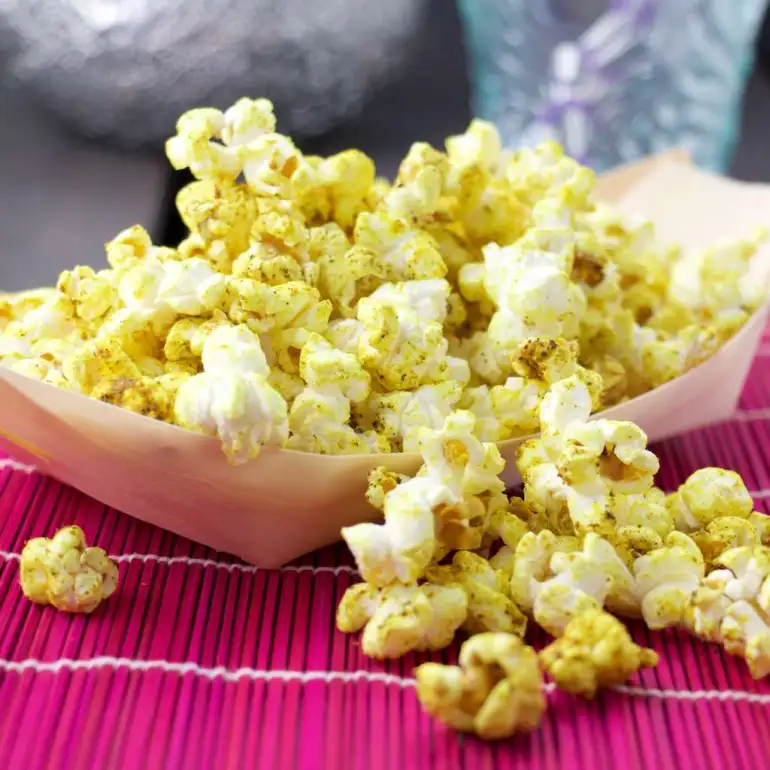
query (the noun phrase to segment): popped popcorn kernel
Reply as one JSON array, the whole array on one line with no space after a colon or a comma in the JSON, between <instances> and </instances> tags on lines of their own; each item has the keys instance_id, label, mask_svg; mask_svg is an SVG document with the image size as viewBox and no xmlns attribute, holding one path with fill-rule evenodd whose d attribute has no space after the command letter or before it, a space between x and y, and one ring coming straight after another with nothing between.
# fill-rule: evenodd
<instances>
[{"instance_id":1,"label":"popped popcorn kernel","mask_svg":"<svg viewBox=\"0 0 770 770\"><path fill-rule=\"evenodd\" d=\"M693 473L666 502L676 520L677 528L687 532L702 528L721 516L731 516L745 519L753 512L753 501L740 476L735 472L718 468L703 468Z\"/></svg>"},{"instance_id":2,"label":"popped popcorn kernel","mask_svg":"<svg viewBox=\"0 0 770 770\"><path fill-rule=\"evenodd\" d=\"M546 700L536 652L514 635L492 632L476 635L463 644L459 658L459 667L426 662L415 669L418 699L428 713L454 729L474 733L484 739L494 740L509 737L518 732L531 731L539 725L546 708Z\"/></svg>"},{"instance_id":3,"label":"popped popcorn kernel","mask_svg":"<svg viewBox=\"0 0 770 770\"><path fill-rule=\"evenodd\" d=\"M352 633L363 629L361 643L364 654L377 659L398 658L411 651L443 649L451 642L466 613L466 603L464 593L456 587L427 584L419 585L393 584L379 589L365 582L349 587L341 599L337 612L337 626L340 631Z\"/></svg>"},{"instance_id":4,"label":"popped popcorn kernel","mask_svg":"<svg viewBox=\"0 0 770 770\"><path fill-rule=\"evenodd\" d=\"M52 538L39 537L29 540L22 551L20 562L20 583L24 595L34 603L53 606L56 610L89 614L114 593L117 587L119 576L117 566L100 547L87 547L83 531L74 525L59 529Z\"/></svg>"},{"instance_id":5,"label":"popped popcorn kernel","mask_svg":"<svg viewBox=\"0 0 770 770\"><path fill-rule=\"evenodd\" d=\"M560 689L592 699L599 688L621 684L640 669L657 666L659 656L654 651L637 646L632 640L625 626L610 614L600 609L593 609L578 615L565 628L564 635L545 648L539 655L543 667Z\"/></svg>"}]
</instances>

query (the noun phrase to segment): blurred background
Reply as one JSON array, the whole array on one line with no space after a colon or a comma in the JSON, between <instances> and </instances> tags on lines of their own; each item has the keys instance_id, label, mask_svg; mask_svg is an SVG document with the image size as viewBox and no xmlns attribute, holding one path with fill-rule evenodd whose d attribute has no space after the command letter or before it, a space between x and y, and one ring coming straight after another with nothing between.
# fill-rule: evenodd
<instances>
[{"instance_id":1,"label":"blurred background","mask_svg":"<svg viewBox=\"0 0 770 770\"><path fill-rule=\"evenodd\" d=\"M428 141L441 148L445 136L462 131L473 113L495 121L510 147L556 137L573 156L600 170L674 146L686 146L700 166L752 181L770 181L770 154L766 137L770 120L770 31L765 0L456 0L162 0L0 0L0 291L53 283L61 270L76 264L104 265L103 243L132 223L144 224L158 243L175 244L182 236L172 201L187 177L171 172L161 150L178 114L195 105L229 106L239 95L268 95L276 104L280 130L292 134L306 153L329 154L353 145L372 155L381 174L391 177L412 141Z\"/></svg>"}]
</instances>

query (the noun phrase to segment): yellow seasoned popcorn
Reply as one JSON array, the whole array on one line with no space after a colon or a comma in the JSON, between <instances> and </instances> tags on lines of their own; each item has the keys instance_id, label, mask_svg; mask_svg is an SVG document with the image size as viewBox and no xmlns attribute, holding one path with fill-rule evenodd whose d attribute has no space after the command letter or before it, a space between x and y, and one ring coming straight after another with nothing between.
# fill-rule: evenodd
<instances>
[{"instance_id":1,"label":"yellow seasoned popcorn","mask_svg":"<svg viewBox=\"0 0 770 770\"><path fill-rule=\"evenodd\" d=\"M327 454L340 454L356 452L378 451L378 442L368 443L370 436L358 434L350 424L350 404L363 402L370 393L371 378L355 356L337 349L319 334L311 333L303 347L300 357L299 372L301 379L308 385L294 398L289 414L289 426L293 435L285 445L290 448ZM382 444L386 452L388 445Z\"/></svg>"},{"instance_id":2,"label":"yellow seasoned popcorn","mask_svg":"<svg viewBox=\"0 0 770 770\"><path fill-rule=\"evenodd\" d=\"M467 616L462 626L469 634L477 634L489 631L512 633L523 637L526 629L526 618L508 595L508 586L505 574L496 572L487 560L470 551L461 550L455 553L451 565L430 567L424 575L427 581L441 585L457 586L462 589L467 597Z\"/></svg>"},{"instance_id":3,"label":"yellow seasoned popcorn","mask_svg":"<svg viewBox=\"0 0 770 770\"><path fill-rule=\"evenodd\" d=\"M685 619L687 627L698 636L708 641L721 643L728 653L744 657L753 678L762 678L770 673L770 557L770 550L763 546L743 546L727 550L715 561L718 567L702 579L692 595Z\"/></svg>"},{"instance_id":4,"label":"yellow seasoned popcorn","mask_svg":"<svg viewBox=\"0 0 770 770\"><path fill-rule=\"evenodd\" d=\"M316 265L310 262L309 249L309 233L304 224L293 215L271 211L257 217L251 228L250 239L250 246L237 257L232 265L232 274L238 277L245 277L273 285L295 281L300 281L317 275L318 269ZM315 283L317 279L308 282Z\"/></svg>"},{"instance_id":5,"label":"yellow seasoned popcorn","mask_svg":"<svg viewBox=\"0 0 770 770\"><path fill-rule=\"evenodd\" d=\"M288 436L287 406L285 400L267 381L268 367L258 339L247 327L220 326L213 331L203 344L202 357L204 371L185 380L178 389L174 405L174 419L180 425L193 431L219 437L225 453L232 462L239 463L258 456L263 445L281 445Z\"/></svg>"},{"instance_id":6,"label":"yellow seasoned popcorn","mask_svg":"<svg viewBox=\"0 0 770 770\"><path fill-rule=\"evenodd\" d=\"M611 615L599 609L593 609L578 615L566 627L563 636L544 649L539 655L542 666L560 689L592 699L599 688L621 684L642 668L654 667L658 662L658 656L654 651L637 646L632 640L625 626Z\"/></svg>"},{"instance_id":7,"label":"yellow seasoned popcorn","mask_svg":"<svg viewBox=\"0 0 770 770\"><path fill-rule=\"evenodd\" d=\"M678 529L687 532L702 528L720 517L728 516L746 519L753 511L753 501L741 477L735 472L718 468L703 468L691 474L675 493L668 498L667 504L673 515Z\"/></svg>"},{"instance_id":8,"label":"yellow seasoned popcorn","mask_svg":"<svg viewBox=\"0 0 770 770\"><path fill-rule=\"evenodd\" d=\"M384 211L363 212L358 216L354 231L354 241L356 245L373 253L382 269L386 281L404 281L445 277L447 271L436 242L426 231L415 228L403 220L395 217Z\"/></svg>"},{"instance_id":9,"label":"yellow seasoned popcorn","mask_svg":"<svg viewBox=\"0 0 770 770\"><path fill-rule=\"evenodd\" d=\"M358 302L357 317L363 326L358 341L358 358L374 376L381 387L390 391L401 390L414 390L422 385L439 383L450 378L450 362L447 355L447 343L439 323L431 321L424 321L412 308L396 307L386 301L369 297Z\"/></svg>"},{"instance_id":10,"label":"yellow seasoned popcorn","mask_svg":"<svg viewBox=\"0 0 770 770\"><path fill-rule=\"evenodd\" d=\"M703 557L698 547L691 538L681 532L672 532L666 539L663 547L641 556L634 563L633 569L637 595L640 600L641 613L647 625L654 630L681 624L687 613L687 608L690 598L704 576L705 566Z\"/></svg>"},{"instance_id":11,"label":"yellow seasoned popcorn","mask_svg":"<svg viewBox=\"0 0 770 770\"><path fill-rule=\"evenodd\" d=\"M337 626L341 632L351 633L363 630L361 645L365 654L376 659L398 658L411 651L442 649L450 643L466 616L467 604L464 592L457 587L426 583L419 586L396 583L383 588L377 588L366 583L359 583L347 589L337 608Z\"/></svg>"},{"instance_id":12,"label":"yellow seasoned popcorn","mask_svg":"<svg viewBox=\"0 0 770 770\"><path fill-rule=\"evenodd\" d=\"M725 551L738 547L763 545L762 534L749 518L744 518L733 516L723 516L713 520L707 524L705 528L691 533L690 537L698 546L708 566L712 565Z\"/></svg>"},{"instance_id":13,"label":"yellow seasoned popcorn","mask_svg":"<svg viewBox=\"0 0 770 770\"><path fill-rule=\"evenodd\" d=\"M64 376L73 388L89 396L96 388L108 383L139 380L141 373L136 363L126 352L117 340L108 338L103 341L93 340L89 341L64 360L61 368Z\"/></svg>"},{"instance_id":14,"label":"yellow seasoned popcorn","mask_svg":"<svg viewBox=\"0 0 770 770\"><path fill-rule=\"evenodd\" d=\"M631 423L606 420L587 422L592 406L591 393L580 377L574 375L554 384L543 400L540 410L541 438L526 442L520 447L517 461L525 483L525 500L548 517L558 516L559 510L566 508L576 529L581 532L609 532L614 525L613 500L617 495L643 494L652 486L654 474L658 471L658 460L646 447L646 434Z\"/></svg>"},{"instance_id":15,"label":"yellow seasoned popcorn","mask_svg":"<svg viewBox=\"0 0 770 770\"><path fill-rule=\"evenodd\" d=\"M196 242L202 253L220 254L213 266L219 265L223 268L229 268L235 258L247 248L253 222L257 215L257 204L245 185L226 179L204 179L194 181L181 189L177 195L176 204L180 217L190 232L190 237L200 239ZM213 244L222 244L216 249Z\"/></svg>"},{"instance_id":16,"label":"yellow seasoned popcorn","mask_svg":"<svg viewBox=\"0 0 770 770\"><path fill-rule=\"evenodd\" d=\"M377 393L372 396L367 405L371 412L374 429L389 439L392 444L399 444L404 452L418 452L420 447L421 428L440 429L456 406L462 393L462 386L457 382L450 380L436 385L425 385L412 391L400 391L384 394Z\"/></svg>"},{"instance_id":17,"label":"yellow seasoned popcorn","mask_svg":"<svg viewBox=\"0 0 770 770\"><path fill-rule=\"evenodd\" d=\"M476 635L464 643L460 652L458 667L425 662L415 670L418 699L428 713L453 728L465 732L472 732L484 739L503 739L519 732L531 731L539 726L546 708L546 700L536 652L514 635L490 632Z\"/></svg>"},{"instance_id":18,"label":"yellow seasoned popcorn","mask_svg":"<svg viewBox=\"0 0 770 770\"><path fill-rule=\"evenodd\" d=\"M506 151L493 124L473 119L465 132L446 139L445 152L418 141L408 151L392 184L377 175L372 159L352 148L328 157L304 156L289 136L279 133L269 100L243 98L225 110L199 107L181 116L165 150L172 167L189 170L195 179L178 193L176 204L188 232L177 245L156 246L143 226L128 227L105 245L108 269L74 268L61 274L56 287L0 296L0 364L26 376L212 435L226 434L226 452L241 459L255 455L262 440L309 453L417 452L422 429L437 429L459 409L475 415L474 437L485 444L542 432L542 443L526 445L518 458L527 481L525 495L538 527L555 526L561 534L603 531L627 562L654 549L669 532L675 504L671 501L667 520L656 500L647 521L641 513L656 465L638 428L616 423L585 424L594 410L634 397L685 372L711 355L743 325L762 300L760 284L747 276L764 232L684 258L677 247L661 242L650 222L628 218L593 198L594 176L551 141L517 152ZM458 496L441 507L439 548L489 542L490 508L502 492L490 490ZM318 346L317 334L370 376L370 392L360 400L325 384L310 384L301 373L302 350ZM217 327L243 325L256 335L268 369L225 372L201 359L205 341ZM540 408L553 384L577 378L586 387L566 438L558 416ZM214 405L216 377L228 395ZM249 425L268 416L270 425Z\"/></svg>"},{"instance_id":19,"label":"yellow seasoned popcorn","mask_svg":"<svg viewBox=\"0 0 770 770\"><path fill-rule=\"evenodd\" d=\"M113 309L117 301L117 291L112 271L107 270L96 273L91 267L79 266L70 271L65 271L60 275L57 285L57 289L73 301L75 313L78 317L86 321L92 322L104 316Z\"/></svg>"},{"instance_id":20,"label":"yellow seasoned popcorn","mask_svg":"<svg viewBox=\"0 0 770 770\"><path fill-rule=\"evenodd\" d=\"M534 582L528 587L533 617L537 623L553 636L560 636L571 620L588 610L601 608L613 584L613 574L617 557L612 547L596 535L588 534L585 539L582 549L570 552L556 550L550 559L549 570L553 575L540 583Z\"/></svg>"},{"instance_id":21,"label":"yellow seasoned popcorn","mask_svg":"<svg viewBox=\"0 0 770 770\"><path fill-rule=\"evenodd\" d=\"M75 525L59 529L52 538L39 537L28 541L22 551L20 569L20 583L24 595L35 603L52 606L58 610L68 612L91 613L116 591L119 576L117 566L100 547L87 547L83 531Z\"/></svg>"},{"instance_id":22,"label":"yellow seasoned popcorn","mask_svg":"<svg viewBox=\"0 0 770 770\"><path fill-rule=\"evenodd\" d=\"M416 477L402 483L384 495L383 509L384 523L362 523L343 528L341 534L353 554L361 576L367 583L382 587L394 582L412 583L421 577L433 558L437 545L435 532L434 511L441 505L450 505L456 502L451 490L444 485L427 477Z\"/></svg>"},{"instance_id":23,"label":"yellow seasoned popcorn","mask_svg":"<svg viewBox=\"0 0 770 770\"><path fill-rule=\"evenodd\" d=\"M359 213L373 209L370 199L376 182L374 162L360 150L350 149L324 159L311 157L306 158L307 164L299 169L296 182L298 203L309 224L322 224L332 221L346 232L353 231Z\"/></svg>"},{"instance_id":24,"label":"yellow seasoned popcorn","mask_svg":"<svg viewBox=\"0 0 770 770\"><path fill-rule=\"evenodd\" d=\"M415 224L424 226L443 221L450 222L455 218L457 199L449 190L448 179L450 164L446 155L436 150L426 143L419 142L413 144L400 166L395 185L388 191L383 200L382 207L393 217Z\"/></svg>"},{"instance_id":25,"label":"yellow seasoned popcorn","mask_svg":"<svg viewBox=\"0 0 770 770\"><path fill-rule=\"evenodd\" d=\"M403 482L408 480L408 476L387 470L383 465L372 470L369 475L366 496L367 501L376 509L382 511L384 507L385 496Z\"/></svg>"}]
</instances>

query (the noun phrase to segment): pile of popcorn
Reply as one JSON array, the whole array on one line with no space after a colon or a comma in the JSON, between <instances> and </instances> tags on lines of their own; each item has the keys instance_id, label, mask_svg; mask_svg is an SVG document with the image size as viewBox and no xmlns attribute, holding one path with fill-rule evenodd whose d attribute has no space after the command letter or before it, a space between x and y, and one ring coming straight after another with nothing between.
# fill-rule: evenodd
<instances>
[{"instance_id":1,"label":"pile of popcorn","mask_svg":"<svg viewBox=\"0 0 770 770\"><path fill-rule=\"evenodd\" d=\"M270 101L242 99L225 112L201 108L184 114L165 149L172 165L196 177L178 195L177 206L190 234L175 248L157 246L139 225L122 232L106 246L108 269L81 267L62 273L56 287L0 296L0 364L31 378L218 438L231 462L247 462L268 445L325 454L418 452L424 463L413 478L379 468L371 474L367 497L382 519L342 530L363 580L347 590L336 613L339 630L362 633L363 652L380 659L444 647L465 632L458 667L427 663L416 670L418 696L429 713L458 729L495 739L537 727L546 708L543 671L563 690L589 697L658 662L656 653L636 646L618 616L641 619L652 629L678 626L745 658L754 677L770 673L770 519L754 511L751 498L738 474L710 467L696 472L672 495L653 485L659 463L639 426L590 416L675 378L706 359L737 331L764 300L764 287L747 278L750 260L766 233L685 257L657 240L650 222L626 220L593 197L594 176L550 142L519 152L504 151L493 125L475 120L441 152L422 142L412 145L393 184L376 177L373 161L355 149L326 158L305 156L277 129ZM50 540L31 540L22 556L22 589L31 600L86 613L115 590L118 568L98 549L88 549L78 528L67 528ZM517 452L524 496L508 499L500 475L505 465L496 442L539 433ZM522 640L532 620L556 639L539 654Z\"/></svg>"},{"instance_id":2,"label":"pile of popcorn","mask_svg":"<svg viewBox=\"0 0 770 770\"><path fill-rule=\"evenodd\" d=\"M539 407L539 436L520 445L516 461L524 482L522 497L507 498L499 474L505 464L495 443L478 440L475 414L462 409L449 414L440 428L421 427L415 438L424 463L412 479L380 468L372 472L366 498L382 513L382 522L358 524L341 530L363 581L349 587L337 609L337 625L342 632L361 632L362 652L377 659L397 658L409 652L444 649L460 631L469 636L460 649L459 666L425 663L416 668L417 694L426 711L454 728L498 739L538 726L547 707L543 672L561 689L592 699L599 688L621 684L640 669L658 664L657 653L637 646L618 617L642 620L651 630L678 626L745 659L754 678L770 674L770 517L753 510L753 501L739 474L714 467L697 470L675 492L667 494L653 483L659 464L642 430L632 423L602 419L589 420L596 396L594 373L583 370L551 384ZM533 621L556 640L538 653L523 641L528 624Z\"/></svg>"},{"instance_id":3,"label":"pile of popcorn","mask_svg":"<svg viewBox=\"0 0 770 770\"><path fill-rule=\"evenodd\" d=\"M154 245L142 226L131 227L106 245L108 268L97 272L83 265L61 274L56 287L0 296L0 365L44 382L220 439L226 455L235 463L253 459L265 445L329 454L416 451L421 428L439 429L456 409L472 413L476 438L487 443L534 433L540 405L551 384L577 374L590 384L594 410L618 403L675 378L709 356L738 329L762 301L762 287L747 279L747 267L764 234L683 258L676 248L659 243L649 221L627 221L593 197L594 175L551 142L520 152L505 151L493 125L474 119L464 134L447 138L445 152L419 142L410 147L393 184L376 176L372 159L354 149L325 158L303 155L289 138L278 132L271 102L243 98L227 110L195 109L183 115L165 150L174 169L188 169L196 179L180 191L176 204L189 233L175 248Z\"/></svg>"}]
</instances>

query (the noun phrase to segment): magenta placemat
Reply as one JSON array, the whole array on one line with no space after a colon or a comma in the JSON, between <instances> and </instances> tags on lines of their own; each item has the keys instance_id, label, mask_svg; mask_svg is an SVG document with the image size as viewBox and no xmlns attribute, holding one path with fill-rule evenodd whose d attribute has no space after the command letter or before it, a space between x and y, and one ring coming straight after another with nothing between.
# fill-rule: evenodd
<instances>
[{"instance_id":1,"label":"magenta placemat","mask_svg":"<svg viewBox=\"0 0 770 770\"><path fill-rule=\"evenodd\" d=\"M589 703L552 691L544 726L534 734L491 746L450 732L421 713L413 690L412 670L423 654L383 666L362 656L355 638L334 630L335 603L356 575L343 547L326 550L280 570L260 570L120 514L7 458L0 458L0 767L111 770L115 768L272 768L401 770L407 768L586 768L759 768L767 766L770 747L770 683L752 681L743 662L678 632L650 633L640 625L633 628L636 640L660 652L661 666ZM660 484L670 490L698 467L715 464L741 472L761 511L770 509L770 341L763 343L735 417L729 422L656 446L662 465ZM18 555L26 540L71 523L80 524L90 542L106 548L120 563L120 591L92 617L69 616L26 602L17 586ZM454 648L432 658L453 661ZM545 637L535 634L532 641L541 646Z\"/></svg>"}]
</instances>

